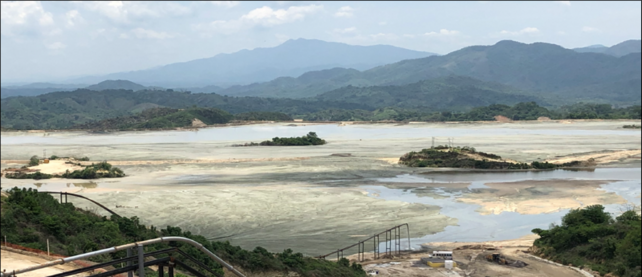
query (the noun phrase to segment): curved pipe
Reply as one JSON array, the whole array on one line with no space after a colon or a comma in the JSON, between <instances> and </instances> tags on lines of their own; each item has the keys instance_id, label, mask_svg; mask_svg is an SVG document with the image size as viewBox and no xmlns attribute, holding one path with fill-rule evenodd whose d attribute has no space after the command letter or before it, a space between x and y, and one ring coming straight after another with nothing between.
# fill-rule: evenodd
<instances>
[{"instance_id":1,"label":"curved pipe","mask_svg":"<svg viewBox=\"0 0 642 277\"><path fill-rule=\"evenodd\" d=\"M141 246L163 242L183 242L194 246L207 255L222 266L226 268L237 276L242 277L246 277L242 273L207 249L201 244L193 240L182 237L161 237L159 238L117 246L69 257L54 260L46 263L12 271L10 272L4 272L0 273L0 277L8 277L40 269L62 264L81 259L85 259L91 257L103 254L115 252L126 249Z\"/></svg>"},{"instance_id":2,"label":"curved pipe","mask_svg":"<svg viewBox=\"0 0 642 277\"><path fill-rule=\"evenodd\" d=\"M118 217L122 217L109 209L105 206L95 201L84 196L72 193L64 192L55 192L47 191L43 191L40 193L57 194L62 194L74 196L76 197L85 199L99 206L110 213Z\"/></svg>"}]
</instances>

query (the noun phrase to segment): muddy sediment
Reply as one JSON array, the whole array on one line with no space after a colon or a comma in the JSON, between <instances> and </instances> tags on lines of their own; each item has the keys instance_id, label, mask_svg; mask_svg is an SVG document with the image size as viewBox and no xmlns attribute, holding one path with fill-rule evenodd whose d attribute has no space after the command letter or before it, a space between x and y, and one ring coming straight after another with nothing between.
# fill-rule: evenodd
<instances>
[{"instance_id":1,"label":"muddy sediment","mask_svg":"<svg viewBox=\"0 0 642 277\"><path fill-rule=\"evenodd\" d=\"M37 188L41 190L78 192L105 205L124 216L138 216L144 224L164 228L171 225L217 240L226 240L250 250L260 245L275 253L288 248L310 255L321 255L357 242L362 238L403 223L411 224L411 237L416 238L437 233L462 223L466 218L449 217L442 213L442 208L431 202L453 197L462 203L476 206L478 216L509 212L529 215L580 207L591 204L619 204L626 200L599 188L608 181L594 180L544 180L534 174L531 180L486 183L486 187L469 189L474 180L443 182L416 182L396 183L379 180L408 174L430 180L430 172L445 172L431 169L406 168L394 162L405 153L431 147L433 135L437 145L446 144L446 137L454 137L456 145L475 147L479 151L497 154L505 158L525 162L550 159L571 155L595 155L610 167L640 167L639 156L633 149L640 149L641 136L638 131L620 130L622 121L605 122L478 124L412 124L403 126L381 125L346 126L342 127L321 125L289 127L282 124L206 129L196 132L183 131L161 132L130 132L90 135L85 133L25 134L2 133L1 168L11 167L46 149L51 155L68 156L89 156L94 161L106 160L124 170L129 176L84 183L78 180L2 180L3 189L15 186ZM229 147L235 143L267 139L285 134L301 135L313 130L328 141L328 145L308 147ZM374 184L406 192L428 200L424 203L399 200L386 200L371 196L361 187ZM77 206L93 209L89 201L70 199Z\"/></svg>"}]
</instances>

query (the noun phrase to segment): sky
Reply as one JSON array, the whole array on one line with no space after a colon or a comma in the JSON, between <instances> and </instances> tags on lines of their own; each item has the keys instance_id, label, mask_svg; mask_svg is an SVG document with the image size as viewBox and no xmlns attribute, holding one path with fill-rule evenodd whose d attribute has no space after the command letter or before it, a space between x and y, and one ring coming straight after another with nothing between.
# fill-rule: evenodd
<instances>
[{"instance_id":1,"label":"sky","mask_svg":"<svg viewBox=\"0 0 642 277\"><path fill-rule=\"evenodd\" d=\"M458 2L326 2L319 1L299 2L284 1L266 2L210 1L194 2L88 2L80 1L58 2L23 2L1 1L0 59L2 83L45 81L57 81L68 78L144 69L249 49L276 46L290 39L306 38L360 45L386 44L415 50L444 54L472 45L492 45L499 41L508 39L526 43L545 42L572 48L600 44L609 46L631 39L641 39L641 2L587 2L565 1L502 2L484 1Z\"/></svg>"}]
</instances>

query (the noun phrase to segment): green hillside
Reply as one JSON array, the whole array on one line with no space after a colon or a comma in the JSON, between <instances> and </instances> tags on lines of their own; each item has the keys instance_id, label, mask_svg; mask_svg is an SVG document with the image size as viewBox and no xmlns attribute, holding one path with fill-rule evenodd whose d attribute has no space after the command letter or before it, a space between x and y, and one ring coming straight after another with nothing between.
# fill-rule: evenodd
<instances>
[{"instance_id":1,"label":"green hillside","mask_svg":"<svg viewBox=\"0 0 642 277\"><path fill-rule=\"evenodd\" d=\"M535 253L542 256L567 265L571 264L575 266L587 267L598 272L603 276L609 276L638 277L642 276L641 266L642 262L641 244L642 244L640 215L633 211L628 211L616 218L604 211L604 207L598 204L581 209L572 210L563 217L561 226L552 225L548 230L534 229L533 232L541 237L534 242Z\"/></svg>"},{"instance_id":2,"label":"green hillside","mask_svg":"<svg viewBox=\"0 0 642 277\"><path fill-rule=\"evenodd\" d=\"M66 92L57 92L31 97L14 97L1 100L0 118L2 127L17 129L62 129L90 122L113 118L129 116L148 108L165 107L177 109L182 108L189 108L194 106L221 109L233 114L258 111L282 112L288 114L303 114L319 111L330 108L351 109L369 109L366 105L331 101L309 101L289 99L276 99L252 97L229 97L211 93L192 94L188 92L164 91L144 91L116 90L94 91L84 89Z\"/></svg>"},{"instance_id":3,"label":"green hillside","mask_svg":"<svg viewBox=\"0 0 642 277\"><path fill-rule=\"evenodd\" d=\"M546 103L537 97L526 95L517 89L500 84L483 82L469 77L452 76L428 80L426 80L411 84L398 86L386 86L358 87L350 86L331 91L317 96L316 99L323 100L332 100L350 103L359 103L376 108L389 107L414 108L426 108L439 111L446 110L467 110L473 107L484 106L495 104L506 104L510 105L522 102L536 101L540 103Z\"/></svg>"},{"instance_id":4,"label":"green hillside","mask_svg":"<svg viewBox=\"0 0 642 277\"><path fill-rule=\"evenodd\" d=\"M239 96L255 96L268 97L291 98L302 98L311 97L343 86L352 85L366 85L370 83L358 79L360 72L354 69L334 68L325 70L307 72L296 78L290 77L281 77L268 82L260 83L256 83L244 86L234 86L220 92L221 94Z\"/></svg>"},{"instance_id":5,"label":"green hillside","mask_svg":"<svg viewBox=\"0 0 642 277\"><path fill-rule=\"evenodd\" d=\"M188 127L192 126L192 120L197 119L208 125L215 124L221 124L228 123L233 117L232 115L219 109L211 108L195 108L183 109L161 108L152 108L131 116L118 117L74 126L70 129L112 130L150 129L159 129L183 127Z\"/></svg>"}]
</instances>

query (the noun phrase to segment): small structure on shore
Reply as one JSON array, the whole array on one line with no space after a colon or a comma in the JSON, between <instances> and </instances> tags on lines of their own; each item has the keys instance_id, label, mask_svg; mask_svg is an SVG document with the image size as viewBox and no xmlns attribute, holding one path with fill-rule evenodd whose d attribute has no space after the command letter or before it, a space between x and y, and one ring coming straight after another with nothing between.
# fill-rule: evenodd
<instances>
[{"instance_id":1,"label":"small structure on shore","mask_svg":"<svg viewBox=\"0 0 642 277\"><path fill-rule=\"evenodd\" d=\"M422 258L421 261L431 267L435 268L439 268L444 267L448 269L452 269L458 265L453 259L453 251L434 251L426 258Z\"/></svg>"}]
</instances>

